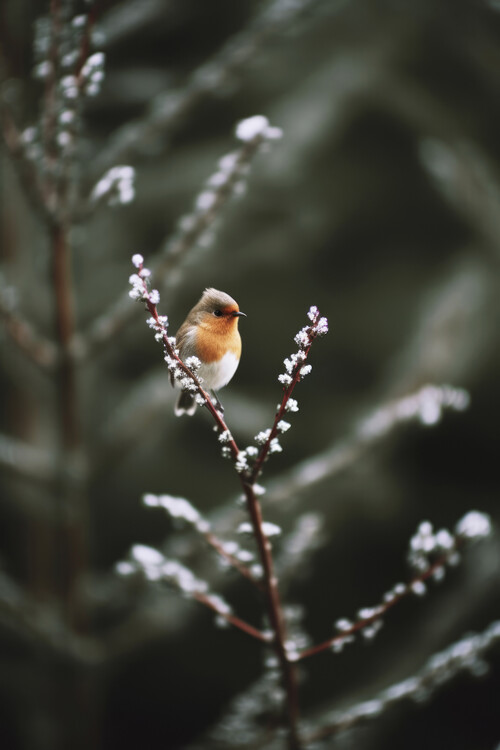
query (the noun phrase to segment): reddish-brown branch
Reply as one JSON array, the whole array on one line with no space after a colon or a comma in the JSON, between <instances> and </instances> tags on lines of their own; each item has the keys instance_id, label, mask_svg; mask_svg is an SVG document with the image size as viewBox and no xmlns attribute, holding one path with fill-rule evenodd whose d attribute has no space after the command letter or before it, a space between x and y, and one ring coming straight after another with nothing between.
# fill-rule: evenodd
<instances>
[{"instance_id":1,"label":"reddish-brown branch","mask_svg":"<svg viewBox=\"0 0 500 750\"><path fill-rule=\"evenodd\" d=\"M278 424L283 415L294 388L301 377L301 371L307 359L311 346L319 331L318 325L319 314L317 310L312 325L307 328L308 344L302 349L303 355L292 371L292 382L285 388L281 404L277 411L272 429L257 458L252 470L240 471L240 480L245 496L254 536L263 570L262 585L267 601L267 613L274 636L272 643L279 662L283 683L286 693L286 703L290 750L300 750L301 743L298 731L299 709L297 675L296 666L287 653L287 635L270 543L264 531L261 507L255 492L255 484L270 449L272 440L279 433ZM221 415L214 406L195 375L182 361L170 343L165 325L160 320L156 306L151 300L147 283L141 274L143 270L142 262L137 266L142 283L142 298L155 322L157 331L161 333L162 339L169 358L195 383L198 392L205 400L204 404L212 415L220 431L227 431L230 437L227 442L234 460L238 459L240 452ZM213 604L213 610L219 611Z\"/></svg>"},{"instance_id":2,"label":"reddish-brown branch","mask_svg":"<svg viewBox=\"0 0 500 750\"><path fill-rule=\"evenodd\" d=\"M42 140L45 175L43 190L43 197L45 205L51 213L55 213L57 206L57 197L52 176L52 171L57 155L54 148L54 138L57 120L57 93L58 67L58 53L60 38L60 0L51 0L50 7L51 29L51 41L48 60L50 67L45 83L45 88L42 124L43 122Z\"/></svg>"},{"instance_id":3,"label":"reddish-brown branch","mask_svg":"<svg viewBox=\"0 0 500 750\"><path fill-rule=\"evenodd\" d=\"M316 335L311 327L309 332L310 342L304 350L304 359L297 364L294 368L292 376L292 382L285 388L280 407L277 411L275 417L274 422L269 435L261 449L252 468L251 475L251 482L255 482L260 474L263 465L269 453L270 447L273 439L277 437L279 433L278 424L283 417L286 411L286 406L292 394L294 389L301 377L301 369L305 364L314 339Z\"/></svg>"},{"instance_id":4,"label":"reddish-brown branch","mask_svg":"<svg viewBox=\"0 0 500 750\"><path fill-rule=\"evenodd\" d=\"M233 567L237 570L255 586L262 590L263 588L262 582L256 579L248 568L239 561L236 557L225 550L222 542L211 531L203 533L203 536L209 545L223 558Z\"/></svg>"},{"instance_id":5,"label":"reddish-brown branch","mask_svg":"<svg viewBox=\"0 0 500 750\"><path fill-rule=\"evenodd\" d=\"M56 334L60 349L60 355L58 369L58 393L61 429L62 442L65 450L70 451L76 449L80 442L79 416L77 410L76 374L75 365L71 353L71 343L74 330L74 315L69 251L65 229L61 226L55 226L52 231L53 260L52 271L52 277L55 300L55 322Z\"/></svg>"},{"instance_id":6,"label":"reddish-brown branch","mask_svg":"<svg viewBox=\"0 0 500 750\"><path fill-rule=\"evenodd\" d=\"M75 70L75 76L77 80L77 86L80 91L82 87L83 81L82 70L89 55L91 43L92 31L96 18L96 4L94 1L86 17L86 23L81 42L78 59Z\"/></svg>"},{"instance_id":7,"label":"reddish-brown branch","mask_svg":"<svg viewBox=\"0 0 500 750\"><path fill-rule=\"evenodd\" d=\"M211 601L210 597L196 591L192 596L192 597L215 612L221 617L234 626L251 636L265 643L269 643L269 639L267 635L240 618L224 611L220 611L215 603Z\"/></svg>"},{"instance_id":8,"label":"reddish-brown branch","mask_svg":"<svg viewBox=\"0 0 500 750\"><path fill-rule=\"evenodd\" d=\"M267 607L269 619L274 635L274 646L279 662L287 697L286 705L288 714L289 740L290 750L299 750L300 746L298 731L299 706L296 667L288 658L286 647L286 631L278 587L278 583L274 569L270 543L264 532L262 514L260 504L254 492L253 483L249 483L241 476L241 480L247 501L247 505L259 554L263 568L263 576L267 597Z\"/></svg>"},{"instance_id":9,"label":"reddish-brown branch","mask_svg":"<svg viewBox=\"0 0 500 750\"><path fill-rule=\"evenodd\" d=\"M315 646L309 648L301 652L299 658L301 660L313 656L331 648L333 645L371 625L385 615L388 611L411 593L415 584L424 582L433 576L436 571L444 566L450 558L465 541L462 537L457 536L455 539L455 545L449 550L437 558L426 570L412 578L405 586L401 593L395 595L388 601L382 603L376 607L376 611L372 616L358 620L350 628L343 630L338 634L331 638Z\"/></svg>"}]
</instances>

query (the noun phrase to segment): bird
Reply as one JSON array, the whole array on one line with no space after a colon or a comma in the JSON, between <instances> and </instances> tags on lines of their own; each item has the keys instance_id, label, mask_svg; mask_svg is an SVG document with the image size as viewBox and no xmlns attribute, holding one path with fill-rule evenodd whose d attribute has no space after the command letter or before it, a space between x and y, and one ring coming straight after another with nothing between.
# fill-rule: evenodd
<instances>
[{"instance_id":1,"label":"bird","mask_svg":"<svg viewBox=\"0 0 500 750\"><path fill-rule=\"evenodd\" d=\"M241 353L241 339L238 327L239 318L247 315L239 310L238 303L228 294L213 288L206 288L197 304L191 309L176 335L176 344L180 358L184 363L190 356L195 356L202 362L196 374L202 378L202 385L205 390L211 390L218 409L222 414L224 410L217 396L217 391L229 383L239 364ZM195 393L183 390L178 397L175 409L175 415L180 416L184 414L193 415L196 409Z\"/></svg>"}]
</instances>

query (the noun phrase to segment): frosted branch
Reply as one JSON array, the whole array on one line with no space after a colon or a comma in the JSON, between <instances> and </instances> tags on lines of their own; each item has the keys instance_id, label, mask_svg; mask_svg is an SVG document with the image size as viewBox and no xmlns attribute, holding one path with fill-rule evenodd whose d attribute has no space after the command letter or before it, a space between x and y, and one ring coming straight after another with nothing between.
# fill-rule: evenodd
<instances>
[{"instance_id":1,"label":"frosted branch","mask_svg":"<svg viewBox=\"0 0 500 750\"><path fill-rule=\"evenodd\" d=\"M491 523L488 515L473 511L466 514L457 524L454 535L444 529L435 532L429 522L423 522L411 540L408 556L408 562L413 569L419 571L408 583L398 583L383 595L381 602L374 606L365 607L359 610L355 622L344 618L337 621L336 626L339 633L325 642L302 651L298 658L304 659L330 649L336 652L341 651L345 644L353 642L356 634L361 633L364 638L370 640L375 636L382 624L381 618L394 606L410 594L421 596L427 592L425 582L431 579L441 581L444 577L446 564L455 565L459 560L458 551L466 541L484 538L491 533Z\"/></svg>"},{"instance_id":2,"label":"frosted branch","mask_svg":"<svg viewBox=\"0 0 500 750\"><path fill-rule=\"evenodd\" d=\"M440 420L444 411L448 410L461 412L466 409L469 403L469 396L466 390L446 385L428 385L398 399L392 400L374 410L356 424L350 437L335 443L326 450L300 463L293 469L283 474L270 485L267 498L272 501L281 501L297 494L304 490L335 475L352 465L368 450L390 435L401 425L415 420L426 426L431 426Z\"/></svg>"},{"instance_id":3,"label":"frosted branch","mask_svg":"<svg viewBox=\"0 0 500 750\"><path fill-rule=\"evenodd\" d=\"M208 545L213 548L220 557L229 565L237 570L254 584L260 587L260 582L255 579L251 572L244 564L244 560L254 556L240 548L236 542L225 542L217 537L212 530L209 522L203 518L190 502L183 498L163 494L158 496L148 492L143 498L144 506L162 508L172 519L182 522L191 527L200 534Z\"/></svg>"},{"instance_id":4,"label":"frosted branch","mask_svg":"<svg viewBox=\"0 0 500 750\"><path fill-rule=\"evenodd\" d=\"M132 547L129 560L117 563L116 571L119 575L128 576L138 572L142 573L148 581L168 583L189 598L194 599L213 611L218 617L218 623L224 622L233 625L249 635L261 641L268 642L268 636L233 614L231 606L219 595L212 593L208 590L208 584L194 575L189 569L176 560L171 560L164 557L161 552L149 546L137 544Z\"/></svg>"},{"instance_id":5,"label":"frosted branch","mask_svg":"<svg viewBox=\"0 0 500 750\"><path fill-rule=\"evenodd\" d=\"M150 266L152 283L157 287L161 287L170 274L182 260L208 232L230 199L234 196L246 175L251 161L265 142L276 138L276 130L263 118L266 124L254 133L250 139L245 139L239 149L226 155L220 159L217 171L210 177L196 198L191 212L179 220L175 234L163 243ZM121 330L129 321L133 314L129 302L128 294L124 292L103 314L94 321L86 333L80 339L78 343L82 355L88 355L97 346L101 345Z\"/></svg>"},{"instance_id":6,"label":"frosted branch","mask_svg":"<svg viewBox=\"0 0 500 750\"><path fill-rule=\"evenodd\" d=\"M462 673L468 673L475 677L483 676L489 668L485 658L489 651L497 647L500 641L500 621L494 621L481 633L467 636L432 656L417 674L393 685L380 692L375 698L354 705L346 709L333 711L323 719L324 724L322 728L306 734L306 741L311 742L324 739L340 731L348 729L362 721L379 717L384 712L400 701L408 699L420 702L431 697L433 693Z\"/></svg>"},{"instance_id":7,"label":"frosted branch","mask_svg":"<svg viewBox=\"0 0 500 750\"><path fill-rule=\"evenodd\" d=\"M181 89L171 90L155 97L145 117L123 126L113 134L106 147L91 166L91 181L95 182L99 176L116 163L132 160L143 145L161 134L163 140L181 127L199 103L209 96L218 95L226 83L235 81L235 75L258 55L258 50L269 38L295 22L303 13L316 4L319 0L297 0L293 2L286 0L272 0L272 2L264 3L245 29L231 37L215 54L192 73Z\"/></svg>"}]
</instances>

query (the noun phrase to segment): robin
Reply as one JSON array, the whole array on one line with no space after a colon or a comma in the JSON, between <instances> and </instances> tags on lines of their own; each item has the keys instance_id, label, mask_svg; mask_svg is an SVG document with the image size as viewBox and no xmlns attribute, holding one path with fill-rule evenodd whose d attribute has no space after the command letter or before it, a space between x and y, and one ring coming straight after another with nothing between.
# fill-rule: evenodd
<instances>
[{"instance_id":1,"label":"robin","mask_svg":"<svg viewBox=\"0 0 500 750\"><path fill-rule=\"evenodd\" d=\"M203 389L211 390L219 409L223 412L223 408L218 398L216 391L225 386L232 378L238 366L241 354L241 339L238 329L238 320L240 316L246 316L239 308L237 303L230 295L212 288L206 288L198 303L191 309L176 335L176 343L180 358L184 361L191 356L196 356L202 363L197 373L203 380ZM175 407L175 413L178 417L183 414L193 415L196 409L195 394L188 391L181 391Z\"/></svg>"}]
</instances>

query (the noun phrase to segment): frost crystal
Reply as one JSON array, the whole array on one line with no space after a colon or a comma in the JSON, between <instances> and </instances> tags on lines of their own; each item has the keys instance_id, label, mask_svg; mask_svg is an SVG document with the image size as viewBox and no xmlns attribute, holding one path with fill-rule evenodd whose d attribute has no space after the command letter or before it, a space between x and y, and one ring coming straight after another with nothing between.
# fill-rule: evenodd
<instances>
[{"instance_id":1,"label":"frost crystal","mask_svg":"<svg viewBox=\"0 0 500 750\"><path fill-rule=\"evenodd\" d=\"M235 466L237 472L242 473L248 470L249 468L247 459L247 455L245 451L239 451L236 459Z\"/></svg>"},{"instance_id":2,"label":"frost crystal","mask_svg":"<svg viewBox=\"0 0 500 750\"><path fill-rule=\"evenodd\" d=\"M188 357L185 361L186 366L195 373L201 366L201 362L199 358L193 355L193 356Z\"/></svg>"},{"instance_id":3,"label":"frost crystal","mask_svg":"<svg viewBox=\"0 0 500 750\"><path fill-rule=\"evenodd\" d=\"M275 140L281 138L282 134L281 129L270 126L268 119L264 116L260 115L256 115L241 121L236 128L236 137L240 140L244 142L250 141L259 136L269 140Z\"/></svg>"},{"instance_id":4,"label":"frost crystal","mask_svg":"<svg viewBox=\"0 0 500 750\"><path fill-rule=\"evenodd\" d=\"M274 437L270 442L269 449L269 454L282 452L283 449L278 440L278 438Z\"/></svg>"},{"instance_id":5,"label":"frost crystal","mask_svg":"<svg viewBox=\"0 0 500 750\"><path fill-rule=\"evenodd\" d=\"M241 523L240 523L237 529L237 533L242 535L251 536L253 535L253 528L250 522L243 522Z\"/></svg>"},{"instance_id":6,"label":"frost crystal","mask_svg":"<svg viewBox=\"0 0 500 750\"><path fill-rule=\"evenodd\" d=\"M149 546L137 544L132 547L131 553L134 560L142 566L145 567L153 566L153 567L161 565L165 559L159 551Z\"/></svg>"},{"instance_id":7,"label":"frost crystal","mask_svg":"<svg viewBox=\"0 0 500 750\"><path fill-rule=\"evenodd\" d=\"M162 507L173 519L179 519L195 527L201 533L205 533L209 531L210 525L191 504L190 502L181 497L177 497L165 494L161 495L156 495L149 493L143 496L143 504L149 507Z\"/></svg>"},{"instance_id":8,"label":"frost crystal","mask_svg":"<svg viewBox=\"0 0 500 750\"><path fill-rule=\"evenodd\" d=\"M134 184L135 176L135 171L133 167L125 165L126 166L116 166L107 171L94 187L90 196L92 201L96 202L105 197L109 205L113 206L132 202L135 196Z\"/></svg>"},{"instance_id":9,"label":"frost crystal","mask_svg":"<svg viewBox=\"0 0 500 750\"><path fill-rule=\"evenodd\" d=\"M456 527L456 534L469 538L480 538L487 537L491 532L491 521L489 515L476 511L471 511L464 516L458 523Z\"/></svg>"},{"instance_id":10,"label":"frost crystal","mask_svg":"<svg viewBox=\"0 0 500 750\"><path fill-rule=\"evenodd\" d=\"M264 431L262 431L257 434L254 439L257 444L261 445L265 443L269 437L271 433L271 429L267 429Z\"/></svg>"},{"instance_id":11,"label":"frost crystal","mask_svg":"<svg viewBox=\"0 0 500 750\"><path fill-rule=\"evenodd\" d=\"M285 373L278 375L278 380L286 387L292 384L292 380L291 376Z\"/></svg>"},{"instance_id":12,"label":"frost crystal","mask_svg":"<svg viewBox=\"0 0 500 750\"><path fill-rule=\"evenodd\" d=\"M315 306L311 306L307 314L309 319L314 322L314 320L318 317L319 313L319 309Z\"/></svg>"},{"instance_id":13,"label":"frost crystal","mask_svg":"<svg viewBox=\"0 0 500 750\"><path fill-rule=\"evenodd\" d=\"M281 535L282 531L280 527L272 523L268 522L264 522L262 525L262 529L265 535L269 538L276 537Z\"/></svg>"},{"instance_id":14,"label":"frost crystal","mask_svg":"<svg viewBox=\"0 0 500 750\"><path fill-rule=\"evenodd\" d=\"M309 336L307 328L302 328L296 335L294 339L295 342L300 348L304 348L308 346L310 342Z\"/></svg>"},{"instance_id":15,"label":"frost crystal","mask_svg":"<svg viewBox=\"0 0 500 750\"><path fill-rule=\"evenodd\" d=\"M138 274L132 274L129 278L129 282L133 288L129 292L129 296L133 299L137 300L141 300L145 298L146 293L143 282L141 278Z\"/></svg>"}]
</instances>

